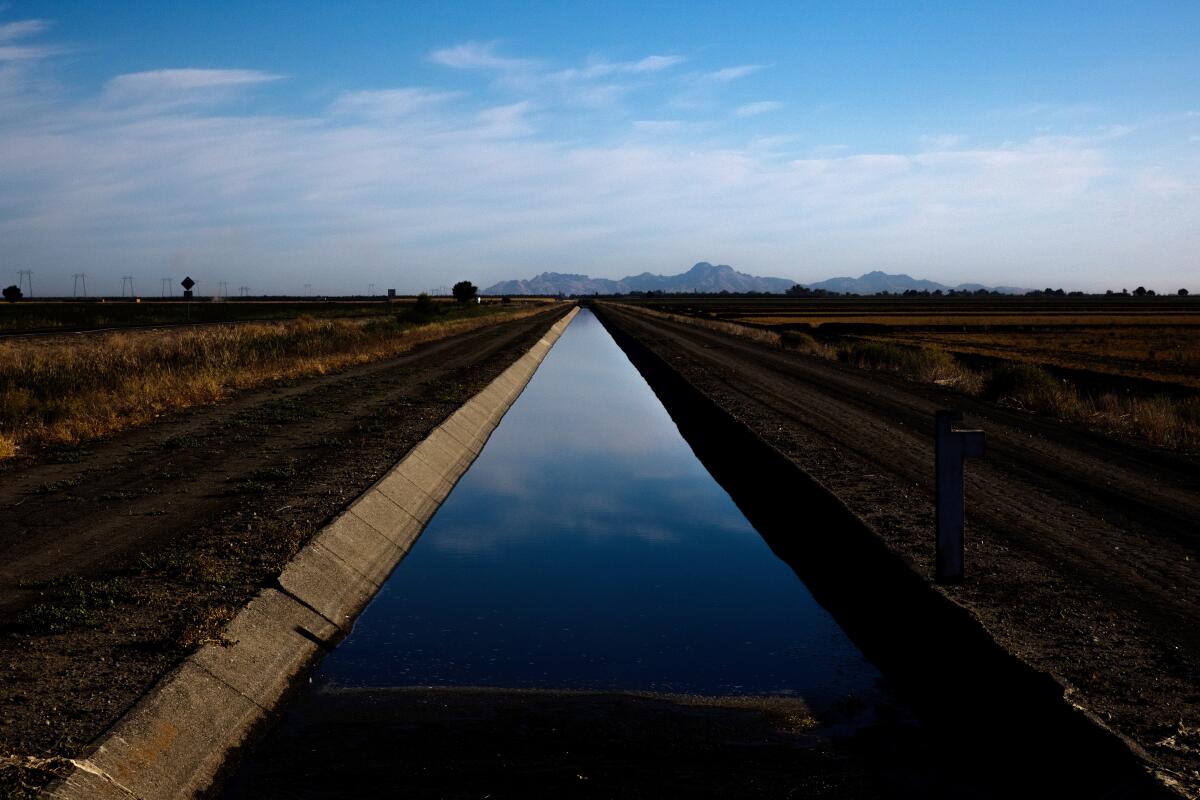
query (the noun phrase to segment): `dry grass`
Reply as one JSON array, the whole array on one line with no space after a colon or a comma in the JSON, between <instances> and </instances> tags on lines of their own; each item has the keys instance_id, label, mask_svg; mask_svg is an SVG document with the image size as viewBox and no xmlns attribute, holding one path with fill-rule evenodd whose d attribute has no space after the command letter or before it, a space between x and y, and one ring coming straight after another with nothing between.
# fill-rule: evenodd
<instances>
[{"instance_id":1,"label":"dry grass","mask_svg":"<svg viewBox=\"0 0 1200 800\"><path fill-rule=\"evenodd\" d=\"M1190 451L1200 449L1200 397L1181 400L1165 396L1139 397L1115 393L1084 396L1069 382L1056 378L1037 364L1011 360L990 370L971 370L942 348L944 339L935 346L922 346L916 336L898 342L895 337L848 340L835 347L818 341L805 333L793 331L776 332L735 323L674 314L629 305L623 307L634 311L744 338L830 360L836 360L859 367L893 372L911 380L947 386L968 395L977 396L1020 409L1078 423L1101 432L1137 438L1162 447ZM1109 354L1099 358L1116 358L1115 342L1125 343L1131 353L1142 352L1140 343L1129 344L1128 330L1111 336L1107 330L1098 335L1081 332L1083 342L1092 342L1092 349ZM1160 335L1187 354L1199 346L1190 328L1186 337L1176 337L1170 328ZM1048 349L1053 338L1063 335L1058 331L1040 340ZM1010 342L1012 333L995 334L1000 342ZM1160 334L1152 329L1143 333L1156 337ZM1077 359L1070 366L1080 367ZM938 334L919 334L933 338Z\"/></svg>"},{"instance_id":2,"label":"dry grass","mask_svg":"<svg viewBox=\"0 0 1200 800\"><path fill-rule=\"evenodd\" d=\"M835 312L770 314L730 317L731 321L773 326L806 324L815 328L827 323L888 326L896 328L946 326L955 326L985 330L991 327L1100 326L1173 326L1190 328L1194 334L1200 327L1200 315L1193 313L1138 313L1100 312L1087 313L1071 312L1038 313L1024 312L1009 313L999 312L953 313L931 314L898 311L869 313Z\"/></svg>"},{"instance_id":3,"label":"dry grass","mask_svg":"<svg viewBox=\"0 0 1200 800\"><path fill-rule=\"evenodd\" d=\"M288 379L324 374L403 353L418 344L538 313L538 308L503 309L494 305L490 311L471 310L471 316L415 326L403 324L392 318L361 320L317 320L307 317L280 323L250 323L231 326L113 333L79 337L0 342L0 458L13 457L18 448L33 449L48 444L68 444L103 436L145 423L165 413L225 399L237 391Z\"/></svg>"},{"instance_id":4,"label":"dry grass","mask_svg":"<svg viewBox=\"0 0 1200 800\"><path fill-rule=\"evenodd\" d=\"M1200 331L1190 326L1140 327L1083 327L1041 331L989 332L985 331L943 332L899 332L882 337L872 335L873 340L882 340L1061 367L1150 379L1200 388Z\"/></svg>"}]
</instances>

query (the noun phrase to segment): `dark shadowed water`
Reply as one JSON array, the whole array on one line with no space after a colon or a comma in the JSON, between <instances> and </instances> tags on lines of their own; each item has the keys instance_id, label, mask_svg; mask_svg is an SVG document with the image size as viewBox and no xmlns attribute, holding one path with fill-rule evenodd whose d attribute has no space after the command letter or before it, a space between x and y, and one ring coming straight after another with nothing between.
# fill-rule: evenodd
<instances>
[{"instance_id":1,"label":"dark shadowed water","mask_svg":"<svg viewBox=\"0 0 1200 800\"><path fill-rule=\"evenodd\" d=\"M323 663L314 682L336 687L441 686L626 689L705 694L800 694L818 709L849 695L870 693L879 676L786 564L774 555L692 453L654 394L592 314L584 309L570 325L475 462L347 638Z\"/></svg>"}]
</instances>

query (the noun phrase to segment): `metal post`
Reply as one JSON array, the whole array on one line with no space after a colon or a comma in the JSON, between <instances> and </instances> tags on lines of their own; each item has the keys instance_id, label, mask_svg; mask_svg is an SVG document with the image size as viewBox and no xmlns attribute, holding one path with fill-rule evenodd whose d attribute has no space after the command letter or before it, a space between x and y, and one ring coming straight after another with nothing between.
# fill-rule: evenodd
<instances>
[{"instance_id":1,"label":"metal post","mask_svg":"<svg viewBox=\"0 0 1200 800\"><path fill-rule=\"evenodd\" d=\"M953 425L963 419L960 411L938 410L935 415L935 449L937 541L935 565L936 580L940 582L961 582L964 577L964 539L965 517L964 463L966 458L981 457L984 453L984 433L978 430L954 430Z\"/></svg>"}]
</instances>

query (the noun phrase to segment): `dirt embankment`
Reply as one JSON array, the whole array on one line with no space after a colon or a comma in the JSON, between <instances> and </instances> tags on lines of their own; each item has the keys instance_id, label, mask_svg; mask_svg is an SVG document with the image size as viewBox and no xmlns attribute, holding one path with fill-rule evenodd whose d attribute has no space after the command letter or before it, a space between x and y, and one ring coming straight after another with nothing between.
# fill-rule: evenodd
<instances>
[{"instance_id":1,"label":"dirt embankment","mask_svg":"<svg viewBox=\"0 0 1200 800\"><path fill-rule=\"evenodd\" d=\"M875 372L868 372L776 350L745 339L646 316L607 304L600 310L607 321L635 339L707 397L842 500L920 579L931 580L933 550L932 419L935 408L961 408L969 425L986 430L988 457L968 465L968 582L939 590L972 614L1005 649L1068 686L1072 699L1146 750L1166 778L1193 793L1200 790L1200 646L1200 461L1113 441L1068 426Z\"/></svg>"},{"instance_id":2,"label":"dirt embankment","mask_svg":"<svg viewBox=\"0 0 1200 800\"><path fill-rule=\"evenodd\" d=\"M222 624L299 549L328 518L365 489L440 422L520 356L568 309L564 304L531 318L502 323L418 347L404 355L337 374L243 394L230 402L171 417L155 425L83 447L54 452L34 463L6 467L0 501L7 510L0 524L0 633L0 758L72 754L102 731L196 643L219 637ZM0 791L14 788L22 772L0 763Z\"/></svg>"}]
</instances>

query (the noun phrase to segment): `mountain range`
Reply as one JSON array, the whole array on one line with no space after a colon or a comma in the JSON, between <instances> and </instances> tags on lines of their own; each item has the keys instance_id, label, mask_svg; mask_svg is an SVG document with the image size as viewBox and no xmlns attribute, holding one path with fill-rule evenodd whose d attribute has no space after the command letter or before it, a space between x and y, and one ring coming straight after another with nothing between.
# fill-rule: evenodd
<instances>
[{"instance_id":1,"label":"mountain range","mask_svg":"<svg viewBox=\"0 0 1200 800\"><path fill-rule=\"evenodd\" d=\"M530 279L501 281L483 290L485 295L606 295L653 291L668 293L718 293L724 291L732 293L756 292L782 294L797 283L790 279L755 276L736 271L732 266L699 262L686 272L675 275L658 275L646 272L617 280L590 277L582 274L545 272ZM804 285L810 288L846 294L872 295L882 292L901 293L906 290L976 290L984 287L979 284L963 284L950 286L901 274L893 275L874 270L857 278L841 277ZM1012 287L995 287L1002 293L1023 293L1027 290Z\"/></svg>"},{"instance_id":2,"label":"mountain range","mask_svg":"<svg viewBox=\"0 0 1200 800\"><path fill-rule=\"evenodd\" d=\"M574 295L597 294L623 294L634 292L661 291L667 293L717 293L722 291L739 292L783 293L796 282L780 278L758 277L739 272L727 265L713 265L707 262L699 262L683 274L664 276L646 272L616 280L590 277L586 275L545 272L528 280L502 281L484 290L482 294L555 294Z\"/></svg>"}]
</instances>

